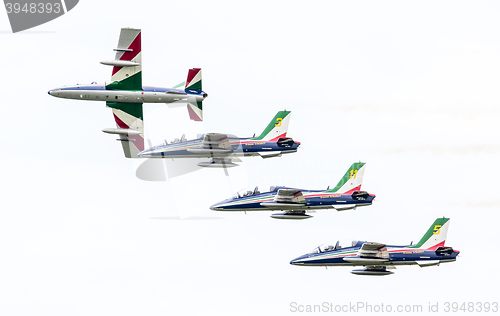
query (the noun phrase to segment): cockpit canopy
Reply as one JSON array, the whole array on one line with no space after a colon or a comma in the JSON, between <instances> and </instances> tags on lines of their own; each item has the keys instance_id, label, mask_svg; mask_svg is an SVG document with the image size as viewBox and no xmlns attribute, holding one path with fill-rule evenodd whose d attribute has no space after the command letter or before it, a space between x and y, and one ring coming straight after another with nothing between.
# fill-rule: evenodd
<instances>
[{"instance_id":1,"label":"cockpit canopy","mask_svg":"<svg viewBox=\"0 0 500 316\"><path fill-rule=\"evenodd\" d=\"M157 148L171 144L174 144L184 142L188 140L203 139L205 134L197 134L190 133L186 134L183 134L180 138L178 137L173 137L165 139L162 143L153 147Z\"/></svg>"},{"instance_id":2,"label":"cockpit canopy","mask_svg":"<svg viewBox=\"0 0 500 316\"><path fill-rule=\"evenodd\" d=\"M277 186L263 187L261 191L257 185L256 187L244 189L239 191L232 195L231 199L237 199L250 196L256 195L261 193L272 192L277 191Z\"/></svg>"},{"instance_id":3,"label":"cockpit canopy","mask_svg":"<svg viewBox=\"0 0 500 316\"><path fill-rule=\"evenodd\" d=\"M332 243L323 244L313 249L309 254L321 253L330 251L353 247L358 246L359 241L355 240L351 241L343 240L339 240L338 242Z\"/></svg>"}]
</instances>

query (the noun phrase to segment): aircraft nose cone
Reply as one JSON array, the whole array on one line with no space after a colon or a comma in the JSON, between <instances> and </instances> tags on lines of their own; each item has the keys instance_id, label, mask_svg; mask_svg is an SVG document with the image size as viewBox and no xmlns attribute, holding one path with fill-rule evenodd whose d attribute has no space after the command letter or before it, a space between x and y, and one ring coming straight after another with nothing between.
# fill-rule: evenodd
<instances>
[{"instance_id":1,"label":"aircraft nose cone","mask_svg":"<svg viewBox=\"0 0 500 316\"><path fill-rule=\"evenodd\" d=\"M138 157L147 157L151 156L152 151L151 149L147 149L143 151L142 151L137 154Z\"/></svg>"},{"instance_id":2,"label":"aircraft nose cone","mask_svg":"<svg viewBox=\"0 0 500 316\"><path fill-rule=\"evenodd\" d=\"M299 265L303 264L302 260L304 257L305 256L301 256L299 257L294 259L290 261L290 264L293 265Z\"/></svg>"},{"instance_id":3,"label":"aircraft nose cone","mask_svg":"<svg viewBox=\"0 0 500 316\"><path fill-rule=\"evenodd\" d=\"M56 89L52 89L48 91L48 93L49 95L57 97L58 96L57 93L58 92L61 90L58 88Z\"/></svg>"},{"instance_id":4,"label":"aircraft nose cone","mask_svg":"<svg viewBox=\"0 0 500 316\"><path fill-rule=\"evenodd\" d=\"M216 211L223 210L217 206L220 204L215 204L211 206L210 205L210 209L214 211Z\"/></svg>"},{"instance_id":5,"label":"aircraft nose cone","mask_svg":"<svg viewBox=\"0 0 500 316\"><path fill-rule=\"evenodd\" d=\"M290 261L291 266L292 265L298 265L302 263L299 261L301 259L297 258Z\"/></svg>"}]
</instances>

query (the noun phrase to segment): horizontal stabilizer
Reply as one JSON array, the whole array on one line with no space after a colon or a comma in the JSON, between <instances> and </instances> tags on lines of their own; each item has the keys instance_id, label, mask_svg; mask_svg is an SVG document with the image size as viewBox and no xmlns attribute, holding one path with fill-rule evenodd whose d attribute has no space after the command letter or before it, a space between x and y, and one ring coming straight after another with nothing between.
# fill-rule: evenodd
<instances>
[{"instance_id":1,"label":"horizontal stabilizer","mask_svg":"<svg viewBox=\"0 0 500 316\"><path fill-rule=\"evenodd\" d=\"M279 152L258 152L259 155L263 158L269 158L282 156L280 155L283 153Z\"/></svg>"},{"instance_id":2,"label":"horizontal stabilizer","mask_svg":"<svg viewBox=\"0 0 500 316\"><path fill-rule=\"evenodd\" d=\"M292 146L294 144L294 140L292 138L286 137L282 137L278 139L277 142L278 145L287 146Z\"/></svg>"},{"instance_id":3,"label":"horizontal stabilizer","mask_svg":"<svg viewBox=\"0 0 500 316\"><path fill-rule=\"evenodd\" d=\"M419 261L415 261L420 267L424 267L438 265L440 264L440 261L438 260L423 260Z\"/></svg>"},{"instance_id":4,"label":"horizontal stabilizer","mask_svg":"<svg viewBox=\"0 0 500 316\"><path fill-rule=\"evenodd\" d=\"M334 208L338 211L342 211L351 209L355 209L356 207L356 205L354 204L347 204L345 205L333 205L333 209Z\"/></svg>"},{"instance_id":5,"label":"horizontal stabilizer","mask_svg":"<svg viewBox=\"0 0 500 316\"><path fill-rule=\"evenodd\" d=\"M143 132L142 131L130 129L118 128L107 128L102 130L105 133L111 134L128 135L139 135Z\"/></svg>"},{"instance_id":6,"label":"horizontal stabilizer","mask_svg":"<svg viewBox=\"0 0 500 316\"><path fill-rule=\"evenodd\" d=\"M121 67L131 67L140 66L140 63L135 62L131 61L123 60L108 60L104 61L99 62L104 65L114 66Z\"/></svg>"},{"instance_id":7,"label":"horizontal stabilizer","mask_svg":"<svg viewBox=\"0 0 500 316\"><path fill-rule=\"evenodd\" d=\"M353 199L355 199L354 198L359 200L361 199L365 199L369 197L369 193L366 191L355 190L351 195Z\"/></svg>"}]
</instances>

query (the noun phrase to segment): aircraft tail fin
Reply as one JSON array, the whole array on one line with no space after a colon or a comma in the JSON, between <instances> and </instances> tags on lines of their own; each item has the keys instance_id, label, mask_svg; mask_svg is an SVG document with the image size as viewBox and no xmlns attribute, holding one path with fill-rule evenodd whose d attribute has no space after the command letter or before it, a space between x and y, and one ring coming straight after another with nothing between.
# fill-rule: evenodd
<instances>
[{"instance_id":1,"label":"aircraft tail fin","mask_svg":"<svg viewBox=\"0 0 500 316\"><path fill-rule=\"evenodd\" d=\"M193 68L189 70L185 86L185 90L194 90L198 92L202 92L202 75L201 68ZM198 101L194 99L190 100L188 98L188 110L190 118L195 121L203 121L203 114L202 101Z\"/></svg>"},{"instance_id":2,"label":"aircraft tail fin","mask_svg":"<svg viewBox=\"0 0 500 316\"><path fill-rule=\"evenodd\" d=\"M446 240L448 228L449 228L449 224L450 218L441 217L443 218L437 218L424 235L419 242L415 245L411 246L411 248L418 248L430 250L434 250L440 247L444 246Z\"/></svg>"},{"instance_id":3,"label":"aircraft tail fin","mask_svg":"<svg viewBox=\"0 0 500 316\"><path fill-rule=\"evenodd\" d=\"M333 189L326 191L333 193L341 193L350 194L355 191L361 189L364 173L366 167L366 163L360 162L354 162L349 168L344 175Z\"/></svg>"},{"instance_id":4,"label":"aircraft tail fin","mask_svg":"<svg viewBox=\"0 0 500 316\"><path fill-rule=\"evenodd\" d=\"M106 83L106 88L110 90L121 90L138 91L142 90L142 85L141 36L141 29L126 28L122 28L120 34L118 43L118 47L114 49L116 52L115 59L110 61L101 61L102 64L113 66L111 80Z\"/></svg>"},{"instance_id":5,"label":"aircraft tail fin","mask_svg":"<svg viewBox=\"0 0 500 316\"><path fill-rule=\"evenodd\" d=\"M254 137L253 140L272 141L277 141L279 138L286 137L287 132L290 119L291 115L290 116L291 111L288 111L279 111L275 116L270 122L264 131L258 137Z\"/></svg>"}]
</instances>

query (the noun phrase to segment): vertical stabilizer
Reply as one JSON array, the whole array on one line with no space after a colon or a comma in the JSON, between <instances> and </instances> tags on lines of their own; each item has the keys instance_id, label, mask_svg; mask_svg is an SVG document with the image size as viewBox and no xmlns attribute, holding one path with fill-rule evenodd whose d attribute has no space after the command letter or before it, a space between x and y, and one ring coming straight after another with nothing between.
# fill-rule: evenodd
<instances>
[{"instance_id":1,"label":"vertical stabilizer","mask_svg":"<svg viewBox=\"0 0 500 316\"><path fill-rule=\"evenodd\" d=\"M418 248L430 250L434 250L440 247L444 246L446 240L448 228L449 228L450 218L446 218L437 218L434 222L429 228L425 234L417 244L412 246L412 248Z\"/></svg>"},{"instance_id":2,"label":"vertical stabilizer","mask_svg":"<svg viewBox=\"0 0 500 316\"><path fill-rule=\"evenodd\" d=\"M291 111L279 111L275 116L270 122L266 128L259 137L253 138L254 140L271 141L277 141L279 138L286 137L287 132L290 119L291 115Z\"/></svg>"},{"instance_id":3,"label":"vertical stabilizer","mask_svg":"<svg viewBox=\"0 0 500 316\"><path fill-rule=\"evenodd\" d=\"M361 189L364 173L366 166L366 164L362 162L357 162L352 164L341 179L333 189L327 191L325 192L337 193L350 194L354 191Z\"/></svg>"}]
</instances>

